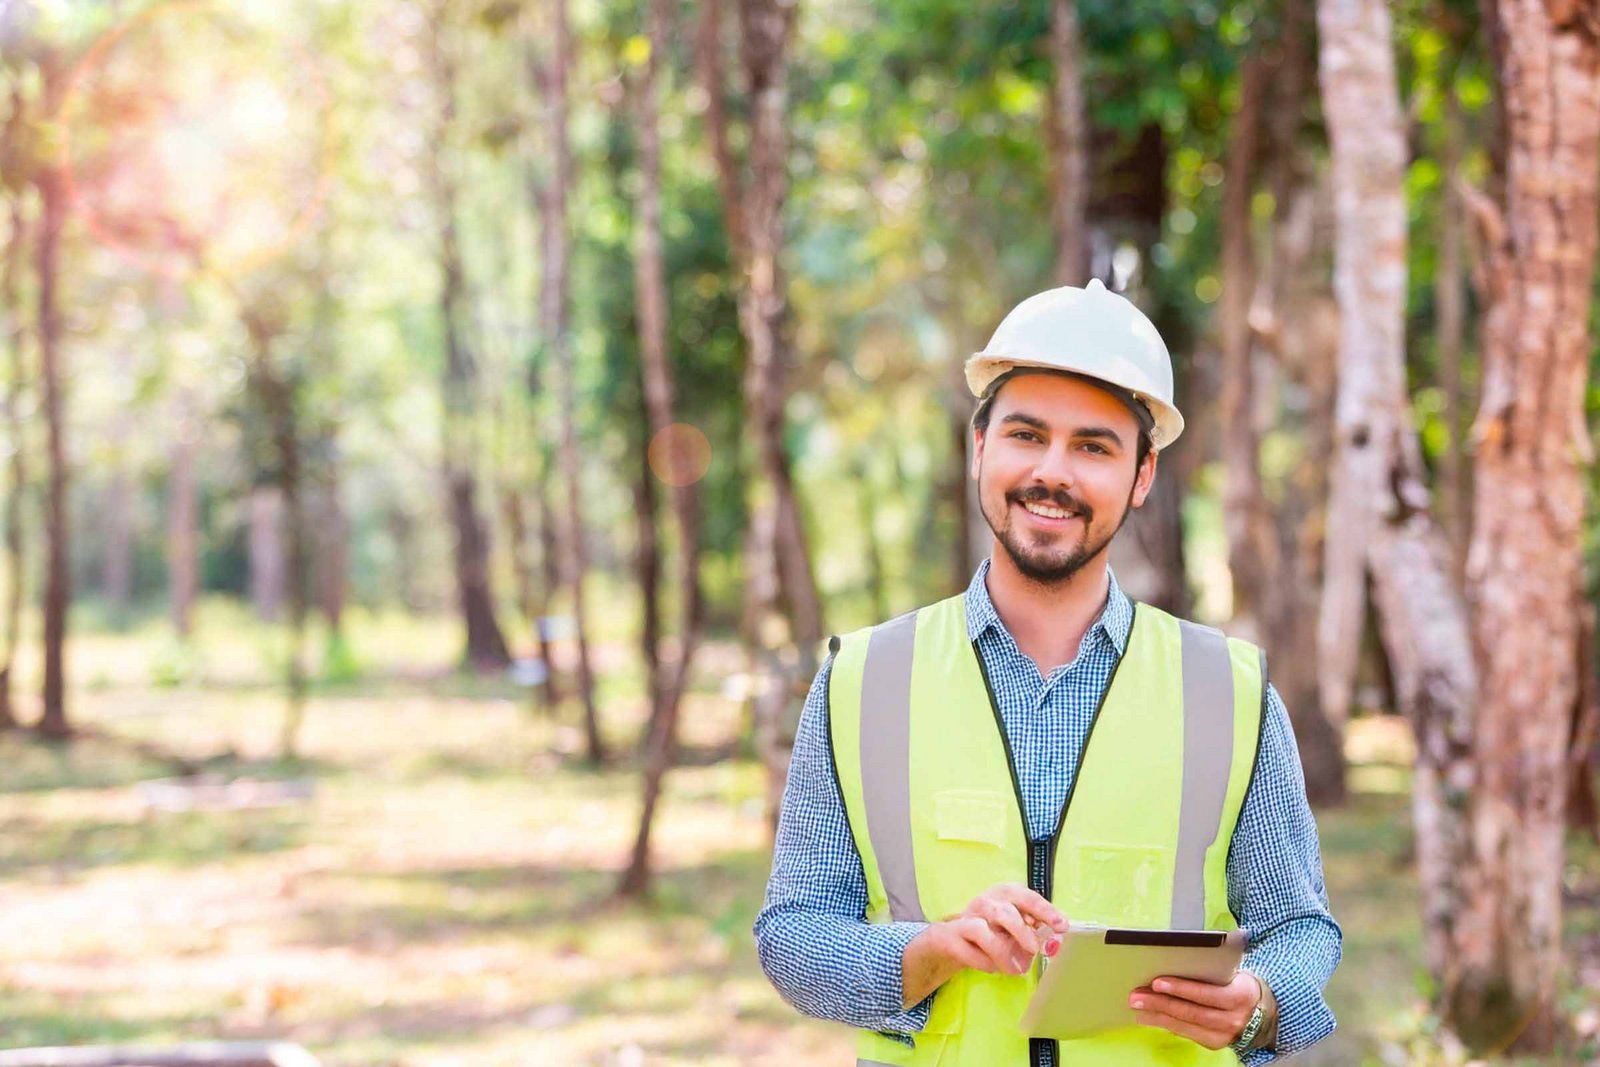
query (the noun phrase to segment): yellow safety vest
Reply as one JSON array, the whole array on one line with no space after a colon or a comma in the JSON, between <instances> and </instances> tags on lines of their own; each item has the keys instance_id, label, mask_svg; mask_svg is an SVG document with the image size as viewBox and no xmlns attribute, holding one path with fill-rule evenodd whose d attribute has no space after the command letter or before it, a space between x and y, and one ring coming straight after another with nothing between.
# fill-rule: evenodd
<instances>
[{"instance_id":1,"label":"yellow safety vest","mask_svg":"<svg viewBox=\"0 0 1600 1067\"><path fill-rule=\"evenodd\" d=\"M1053 838L1031 845L1012 753L976 647L968 637L963 595L834 640L829 688L829 732L836 773L868 886L867 922L938 921L960 913L972 899L999 883L1020 882L1039 890L1072 921L1138 928L1236 930L1228 902L1225 867L1232 836L1255 764L1264 707L1265 667L1259 648L1138 603L1126 647L1098 708ZM1036 979L966 970L947 981L934 996L930 1018L912 1046L864 1029L858 1039L858 1064L958 1067L1021 1067L1037 1062L1038 1047L1018 1027ZM1237 1058L1155 1028L1131 1026L1086 1039L1058 1042L1060 1067L1128 1067L1135 1064L1224 1066Z\"/></svg>"}]
</instances>

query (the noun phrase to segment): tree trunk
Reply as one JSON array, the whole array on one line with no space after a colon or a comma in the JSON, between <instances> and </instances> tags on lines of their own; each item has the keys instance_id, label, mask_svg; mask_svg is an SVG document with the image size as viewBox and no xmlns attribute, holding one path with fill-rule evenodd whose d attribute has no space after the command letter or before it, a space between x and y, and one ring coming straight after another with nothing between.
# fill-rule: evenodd
<instances>
[{"instance_id":1,"label":"tree trunk","mask_svg":"<svg viewBox=\"0 0 1600 1067\"><path fill-rule=\"evenodd\" d=\"M942 495L954 518L954 536L951 548L948 591L951 595L964 590L969 584L975 569L974 557L982 558L975 543L977 539L970 511L972 506L969 487L971 451L971 412L970 393L959 371L965 357L951 359L958 384L946 388L946 422L951 434L951 470L944 483Z\"/></svg>"},{"instance_id":2,"label":"tree trunk","mask_svg":"<svg viewBox=\"0 0 1600 1067\"><path fill-rule=\"evenodd\" d=\"M748 85L750 116L749 182L744 200L749 256L741 309L748 349L745 394L749 422L768 498L756 504L774 509L772 527L784 604L764 606L773 624L763 624L762 631L788 629L789 655L768 655L758 710L764 721L768 766L774 778L768 804L780 797L800 706L795 694L814 671L816 650L823 634L820 604L783 433L791 354L787 333L788 301L781 260L784 246L783 207L787 191L787 58L797 7L783 0L741 0L739 9L743 63Z\"/></svg>"},{"instance_id":3,"label":"tree trunk","mask_svg":"<svg viewBox=\"0 0 1600 1067\"><path fill-rule=\"evenodd\" d=\"M560 568L561 564L560 536L551 497L549 463L543 467L533 490L538 506L536 522L545 595L542 601L538 630L541 652L547 663L544 698L546 706L552 709L559 707L563 698L563 691L557 675L548 616L551 595L561 588Z\"/></svg>"},{"instance_id":4,"label":"tree trunk","mask_svg":"<svg viewBox=\"0 0 1600 1067\"><path fill-rule=\"evenodd\" d=\"M277 622L281 615L285 581L286 554L283 543L283 502L281 488L276 484L260 484L252 489L249 501L249 568L251 597L259 618L270 623Z\"/></svg>"},{"instance_id":5,"label":"tree trunk","mask_svg":"<svg viewBox=\"0 0 1600 1067\"><path fill-rule=\"evenodd\" d=\"M125 623L132 599L132 582L135 492L129 469L128 454L132 431L131 416L124 407L111 418L107 431L110 470L100 515L104 554L101 561L101 593L112 621L118 626ZM112 380L132 394L134 386L131 354L125 346L118 346L111 357L109 369Z\"/></svg>"},{"instance_id":6,"label":"tree trunk","mask_svg":"<svg viewBox=\"0 0 1600 1067\"><path fill-rule=\"evenodd\" d=\"M445 7L434 10L428 33L428 59L439 113L434 130L431 182L438 227L441 282L439 304L446 354L442 391L444 406L444 481L455 534L454 557L458 604L466 633L464 661L475 670L498 670L510 664L510 653L495 615L490 573L488 535L477 505L477 480L474 468L477 455L477 367L461 325L464 276L455 220L456 196L449 139L455 116L455 63L445 39Z\"/></svg>"},{"instance_id":7,"label":"tree trunk","mask_svg":"<svg viewBox=\"0 0 1600 1067\"><path fill-rule=\"evenodd\" d=\"M4 400L4 422L11 453L5 474L6 488L2 518L6 557L5 587L6 599L3 611L3 644L0 648L0 731L12 730L20 724L13 705L12 674L20 637L25 548L22 506L27 484L27 444L22 412L23 394L28 375L25 352L25 329L19 282L28 239L21 189L13 189L8 196L8 227L4 263L0 270L0 312L5 318L5 339L10 357L10 367ZM14 74L11 80L10 109L2 141L6 151L14 151L20 145L26 112L21 78Z\"/></svg>"},{"instance_id":8,"label":"tree trunk","mask_svg":"<svg viewBox=\"0 0 1600 1067\"><path fill-rule=\"evenodd\" d=\"M759 628L788 632L787 639L805 647L819 642L823 632L821 607L783 435L788 373L792 358L786 333L787 299L781 264L783 244L782 210L787 188L787 53L795 12L793 5L771 0L741 0L739 11L741 54L747 83L750 117L749 182L741 182L728 142L720 61L720 2L710 0L701 11L699 62L708 94L707 125L723 197L726 222L740 276L740 321L747 348L744 388L747 416L760 484L751 511L752 528L763 523L774 530L772 538L747 537L746 545L769 545L779 583L775 599L747 604L747 610L771 620ZM774 514L758 522L756 512L768 507ZM765 569L759 561L746 560L752 571ZM800 658L807 661L813 653L807 647Z\"/></svg>"},{"instance_id":9,"label":"tree trunk","mask_svg":"<svg viewBox=\"0 0 1600 1067\"><path fill-rule=\"evenodd\" d=\"M1302 131L1311 84L1311 6L1308 0L1284 0L1277 39L1266 49L1274 104L1262 118L1261 170L1275 207L1265 263L1257 275L1249 316L1249 334L1262 342L1259 353L1273 358L1253 364L1258 388L1272 397L1279 419L1299 433L1306 456L1326 456L1331 449L1335 367L1338 353L1337 309L1327 289L1315 224L1316 187L1305 159ZM1343 734L1323 713L1318 682L1317 636L1327 479L1324 463L1306 463L1274 485L1276 505L1270 508L1277 568L1264 593L1260 631L1276 686L1283 697L1297 738L1308 798L1319 807L1341 804L1346 798ZM1281 387L1284 378L1300 387L1294 393Z\"/></svg>"},{"instance_id":10,"label":"tree trunk","mask_svg":"<svg viewBox=\"0 0 1600 1067\"><path fill-rule=\"evenodd\" d=\"M669 314L661 215L661 152L659 128L659 84L670 37L667 0L648 0L647 27L651 48L639 94L639 127L642 179L638 228L637 293L646 405L652 442L659 442L659 459L666 468L678 538L676 575L679 609L677 656L669 663L657 650L648 658L658 683L652 688L653 708L646 750L641 817L629 865L621 886L623 894L646 892L650 877L649 840L666 773L676 753L677 722L702 621L702 597L699 579L699 496L684 457L677 455L671 428L675 419L675 385L668 353ZM643 485L646 497L653 497L648 462Z\"/></svg>"},{"instance_id":11,"label":"tree trunk","mask_svg":"<svg viewBox=\"0 0 1600 1067\"><path fill-rule=\"evenodd\" d=\"M552 53L548 59L544 99L552 172L544 197L541 321L556 371L560 427L559 455L565 491L566 530L561 544L564 584L568 591L574 624L577 659L577 688L583 708L589 762L598 765L605 761L588 640L584 587L587 547L582 508L583 490L577 424L577 398L570 318L570 235L569 202L572 183L568 98L573 45L567 0L550 0Z\"/></svg>"},{"instance_id":12,"label":"tree trunk","mask_svg":"<svg viewBox=\"0 0 1600 1067\"><path fill-rule=\"evenodd\" d=\"M1577 661L1584 508L1582 470L1593 458L1584 415L1600 169L1600 43L1592 5L1501 0L1494 5L1502 47L1501 85L1506 124L1506 175L1504 213L1481 204L1488 300L1482 327L1482 396L1474 432L1476 485L1497 490L1477 493L1467 567L1475 655L1482 667L1481 706L1473 737L1477 787L1473 812L1474 861L1467 875L1468 899L1453 942L1460 970L1446 986L1448 1017L1472 1046L1548 1051L1557 1035L1556 982L1560 970L1564 803L1571 710L1579 694Z\"/></svg>"},{"instance_id":13,"label":"tree trunk","mask_svg":"<svg viewBox=\"0 0 1600 1067\"><path fill-rule=\"evenodd\" d=\"M330 645L342 640L343 613L348 593L349 553L349 523L343 504L341 478L337 446L329 440L329 457L320 488L320 516L315 533L317 543L315 583L320 609L328 628Z\"/></svg>"},{"instance_id":14,"label":"tree trunk","mask_svg":"<svg viewBox=\"0 0 1600 1067\"><path fill-rule=\"evenodd\" d=\"M250 382L269 435L272 455L271 517L263 525L273 531L270 556L280 569L275 595L287 594L285 677L287 704L280 736L280 759L296 759L298 736L303 721L307 687L303 648L307 619L310 556L304 510L304 484L298 412L299 384L292 372L279 366L272 348L284 329L274 316L246 306L243 316L253 355Z\"/></svg>"},{"instance_id":15,"label":"tree trunk","mask_svg":"<svg viewBox=\"0 0 1600 1067\"><path fill-rule=\"evenodd\" d=\"M1265 601L1281 570L1275 533L1260 480L1253 341L1250 314L1256 291L1251 203L1255 186L1262 100L1269 72L1267 57L1257 49L1244 57L1240 77L1240 105L1233 118L1221 212L1223 292L1219 310L1222 360L1220 404L1226 484L1223 507L1234 593L1234 615L1250 617L1261 630Z\"/></svg>"},{"instance_id":16,"label":"tree trunk","mask_svg":"<svg viewBox=\"0 0 1600 1067\"><path fill-rule=\"evenodd\" d=\"M756 733L769 773L769 812L774 819L797 718L792 712L794 694L815 669L816 648L823 631L821 607L783 435L790 351L786 335L787 299L781 264L783 245L782 211L787 188L787 55L797 8L781 0L739 0L740 50L747 84L749 123L749 186L739 180L728 143L720 66L720 4L712 0L701 9L699 65L708 94L707 125L723 196L728 228L742 282L739 295L740 322L747 349L744 388L747 430L756 465L746 543L746 629L756 681Z\"/></svg>"},{"instance_id":17,"label":"tree trunk","mask_svg":"<svg viewBox=\"0 0 1600 1067\"><path fill-rule=\"evenodd\" d=\"M175 406L176 410L169 449L170 466L167 535L167 556L170 616L176 633L181 640L186 640L191 634L192 613L199 586L199 534L197 490L194 465L196 448L195 431L186 397L181 396Z\"/></svg>"},{"instance_id":18,"label":"tree trunk","mask_svg":"<svg viewBox=\"0 0 1600 1067\"><path fill-rule=\"evenodd\" d=\"M635 565L641 598L640 647L645 670L645 700L647 711L644 731L638 747L642 755L648 751L651 737L655 734L663 708L661 597L661 561L658 511L646 443L639 453L639 469L634 488L636 531Z\"/></svg>"},{"instance_id":19,"label":"tree trunk","mask_svg":"<svg viewBox=\"0 0 1600 1067\"><path fill-rule=\"evenodd\" d=\"M872 616L875 620L887 620L892 616L887 589L883 549L877 532L878 514L876 505L877 491L873 484L870 471L864 457L858 455L852 473L862 533L862 552L867 571L865 584L871 604Z\"/></svg>"},{"instance_id":20,"label":"tree trunk","mask_svg":"<svg viewBox=\"0 0 1600 1067\"><path fill-rule=\"evenodd\" d=\"M395 595L401 606L410 611L420 611L424 606L417 584L417 551L416 520L403 505L395 504L389 509L386 516L386 524L394 550L394 566L393 583Z\"/></svg>"},{"instance_id":21,"label":"tree trunk","mask_svg":"<svg viewBox=\"0 0 1600 1067\"><path fill-rule=\"evenodd\" d=\"M133 489L127 472L119 459L106 489L103 516L104 525L105 553L102 562L102 592L112 618L118 621L124 620L131 605L131 593L133 534L132 525Z\"/></svg>"},{"instance_id":22,"label":"tree trunk","mask_svg":"<svg viewBox=\"0 0 1600 1067\"><path fill-rule=\"evenodd\" d=\"M1447 984L1460 899L1457 879L1470 847L1463 815L1473 782L1464 755L1470 742L1472 705L1477 686L1464 609L1452 579L1448 544L1432 515L1417 440L1407 421L1404 327L1406 291L1406 211L1402 184L1406 158L1388 9L1380 0L1323 0L1318 7L1323 101L1331 141L1336 209L1335 289L1340 308L1339 377L1319 641L1325 712L1339 722L1348 711L1355 658L1364 618L1364 580L1370 571L1380 633L1393 672L1398 702L1411 720L1418 748L1413 804L1424 915L1424 947L1430 969Z\"/></svg>"},{"instance_id":23,"label":"tree trunk","mask_svg":"<svg viewBox=\"0 0 1600 1067\"><path fill-rule=\"evenodd\" d=\"M1461 179L1462 119L1454 89L1450 86L1444 95L1442 178L1437 261L1434 284L1437 324L1437 381L1445 399L1444 416L1449 436L1440 471L1441 520L1451 543L1455 574L1459 581L1463 576L1470 517L1462 413L1464 407L1462 367L1466 314L1462 208L1454 188Z\"/></svg>"},{"instance_id":24,"label":"tree trunk","mask_svg":"<svg viewBox=\"0 0 1600 1067\"><path fill-rule=\"evenodd\" d=\"M65 357L61 350L61 327L57 305L59 239L67 215L63 173L54 162L40 168L36 180L40 198L40 212L35 244L38 302L37 328L44 411L47 425L48 491L46 525L47 558L43 600L43 633L44 665L39 732L48 737L61 738L71 735L66 706L64 657L68 607L70 602L69 577L70 538L66 444ZM64 82L62 66L55 54L47 52L39 58L48 109L52 114L59 102Z\"/></svg>"},{"instance_id":25,"label":"tree trunk","mask_svg":"<svg viewBox=\"0 0 1600 1067\"><path fill-rule=\"evenodd\" d=\"M1600 658L1596 654L1596 609L1586 596L1580 596L1579 609L1580 624L1578 650L1579 674L1579 693L1573 709L1568 751L1570 775L1567 791L1567 824L1569 829L1589 836L1596 844L1600 844L1600 798L1596 794L1596 775L1600 770Z\"/></svg>"},{"instance_id":26,"label":"tree trunk","mask_svg":"<svg viewBox=\"0 0 1600 1067\"><path fill-rule=\"evenodd\" d=\"M1052 0L1049 44L1054 80L1046 102L1047 138L1051 161L1051 204L1056 242L1055 275L1056 285L1082 286L1087 279L1089 263L1087 212L1089 177L1089 141L1082 86L1082 70L1076 0Z\"/></svg>"}]
</instances>

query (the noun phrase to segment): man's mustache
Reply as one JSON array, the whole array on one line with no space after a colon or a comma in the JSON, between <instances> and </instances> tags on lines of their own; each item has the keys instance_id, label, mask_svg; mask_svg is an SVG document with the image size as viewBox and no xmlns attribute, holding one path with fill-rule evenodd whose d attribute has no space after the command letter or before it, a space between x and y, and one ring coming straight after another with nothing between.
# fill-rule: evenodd
<instances>
[{"instance_id":1,"label":"man's mustache","mask_svg":"<svg viewBox=\"0 0 1600 1067\"><path fill-rule=\"evenodd\" d=\"M1032 486L1022 490L1014 490L1006 492L1006 500L1011 503L1046 503L1061 509L1075 512L1086 522L1092 520L1093 512L1091 507L1064 490L1051 491L1041 486Z\"/></svg>"}]
</instances>

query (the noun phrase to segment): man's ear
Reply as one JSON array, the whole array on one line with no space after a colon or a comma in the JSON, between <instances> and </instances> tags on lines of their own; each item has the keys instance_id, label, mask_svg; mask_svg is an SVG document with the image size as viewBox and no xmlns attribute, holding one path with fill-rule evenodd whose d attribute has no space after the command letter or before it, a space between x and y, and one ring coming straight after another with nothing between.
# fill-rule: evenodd
<instances>
[{"instance_id":1,"label":"man's ear","mask_svg":"<svg viewBox=\"0 0 1600 1067\"><path fill-rule=\"evenodd\" d=\"M1144 461L1136 475L1136 479L1131 499L1131 507L1136 508L1142 507L1153 486L1158 460L1159 453L1153 447L1147 454Z\"/></svg>"},{"instance_id":2,"label":"man's ear","mask_svg":"<svg viewBox=\"0 0 1600 1067\"><path fill-rule=\"evenodd\" d=\"M973 435L973 453L969 473L972 480L978 480L980 470L984 444L985 433L974 427L972 431Z\"/></svg>"}]
</instances>

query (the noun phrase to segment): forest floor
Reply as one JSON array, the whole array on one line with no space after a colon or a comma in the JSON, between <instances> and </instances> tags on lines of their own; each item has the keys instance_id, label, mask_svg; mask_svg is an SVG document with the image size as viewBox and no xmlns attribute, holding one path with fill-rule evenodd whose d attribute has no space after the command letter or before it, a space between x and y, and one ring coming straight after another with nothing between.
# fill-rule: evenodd
<instances>
[{"instance_id":1,"label":"forest floor","mask_svg":"<svg viewBox=\"0 0 1600 1067\"><path fill-rule=\"evenodd\" d=\"M275 759L283 696L262 678L272 647L221 608L181 656L143 631L85 636L73 646L74 716L87 733L67 746L0 736L0 1047L99 1042L282 1038L304 1044L329 1067L499 1067L503 1065L851 1063L853 1045L845 1028L800 1017L765 982L749 934L770 863L759 765L739 752L740 704L719 684L740 662L732 648L708 648L684 729L689 765L672 774L656 832L659 878L651 903L616 905L610 896L633 836L639 777L631 761L598 773L584 768L575 708L556 721L534 714L515 685L432 669L454 647L451 626L368 620L355 629L365 680L317 686L306 712L298 764ZM1358 719L1350 739L1353 797L1344 809L1319 813L1328 889L1345 934L1345 958L1328 991L1340 1030L1299 1063L1330 1065L1460 1062L1437 1049L1423 1004L1417 895L1410 861L1405 728L1393 717ZM235 810L159 811L139 783L173 774L173 755L227 778L311 780L314 795L282 806ZM1600 1014L1600 854L1575 842L1568 884L1569 941L1591 961L1564 976L1564 1007L1593 1043ZM629 646L607 648L607 736L619 753L631 746L643 714ZM1583 1063L1597 1052L1572 1050L1529 1063Z\"/></svg>"}]
</instances>

